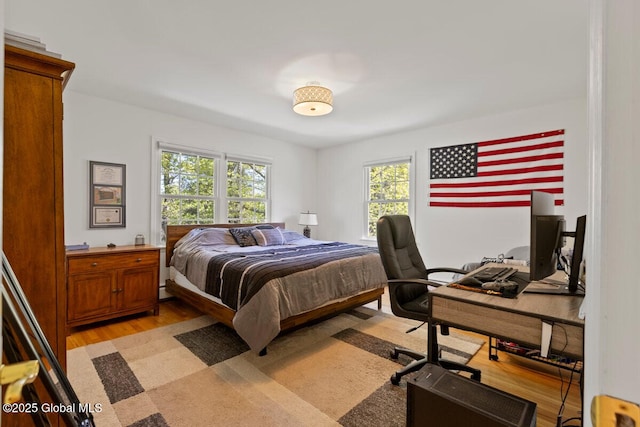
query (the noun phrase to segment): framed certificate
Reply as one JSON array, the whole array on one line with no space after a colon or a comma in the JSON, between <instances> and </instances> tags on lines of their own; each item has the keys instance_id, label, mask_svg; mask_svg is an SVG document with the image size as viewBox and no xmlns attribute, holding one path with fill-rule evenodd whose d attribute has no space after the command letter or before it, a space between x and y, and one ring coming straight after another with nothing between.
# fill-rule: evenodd
<instances>
[{"instance_id":1,"label":"framed certificate","mask_svg":"<svg viewBox=\"0 0 640 427\"><path fill-rule=\"evenodd\" d=\"M116 226L123 226L123 221L122 210L118 208L94 207L93 210L93 223L95 227Z\"/></svg>"},{"instance_id":2,"label":"framed certificate","mask_svg":"<svg viewBox=\"0 0 640 427\"><path fill-rule=\"evenodd\" d=\"M126 164L121 164L89 161L90 175L90 192L89 196L90 204L89 208L90 214L90 219L89 224L90 228L122 227L126 227L125 202Z\"/></svg>"},{"instance_id":3,"label":"framed certificate","mask_svg":"<svg viewBox=\"0 0 640 427\"><path fill-rule=\"evenodd\" d=\"M124 173L126 166L121 164L103 163L91 161L91 168L92 184L112 185L123 186L124 184Z\"/></svg>"}]
</instances>

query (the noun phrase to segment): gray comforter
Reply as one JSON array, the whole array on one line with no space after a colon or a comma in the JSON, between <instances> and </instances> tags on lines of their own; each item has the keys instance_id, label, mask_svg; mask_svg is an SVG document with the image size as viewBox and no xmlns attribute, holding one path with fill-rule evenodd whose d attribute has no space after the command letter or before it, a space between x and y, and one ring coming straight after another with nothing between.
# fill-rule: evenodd
<instances>
[{"instance_id":1,"label":"gray comforter","mask_svg":"<svg viewBox=\"0 0 640 427\"><path fill-rule=\"evenodd\" d=\"M385 286L387 280L377 250L364 246L299 238L290 240L284 245L261 247L257 246L241 247L235 244L221 231L194 231L183 238L175 247L172 266L202 291L211 293L236 312L233 320L234 328L253 350L260 351L279 334L281 320L366 291Z\"/></svg>"}]
</instances>

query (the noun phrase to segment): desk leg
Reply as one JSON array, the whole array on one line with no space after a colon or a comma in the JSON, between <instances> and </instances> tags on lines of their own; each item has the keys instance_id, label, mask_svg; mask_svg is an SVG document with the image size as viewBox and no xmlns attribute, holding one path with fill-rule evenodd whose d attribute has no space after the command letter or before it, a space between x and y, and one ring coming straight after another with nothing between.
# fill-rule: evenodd
<instances>
[{"instance_id":1,"label":"desk leg","mask_svg":"<svg viewBox=\"0 0 640 427\"><path fill-rule=\"evenodd\" d=\"M497 338L495 338L491 336L489 336L489 359L493 361L497 361L499 359L498 354L498 349Z\"/></svg>"},{"instance_id":2,"label":"desk leg","mask_svg":"<svg viewBox=\"0 0 640 427\"><path fill-rule=\"evenodd\" d=\"M439 351L437 339L437 325L429 323L428 332L428 353L427 355L429 363L435 364L439 364Z\"/></svg>"}]
</instances>

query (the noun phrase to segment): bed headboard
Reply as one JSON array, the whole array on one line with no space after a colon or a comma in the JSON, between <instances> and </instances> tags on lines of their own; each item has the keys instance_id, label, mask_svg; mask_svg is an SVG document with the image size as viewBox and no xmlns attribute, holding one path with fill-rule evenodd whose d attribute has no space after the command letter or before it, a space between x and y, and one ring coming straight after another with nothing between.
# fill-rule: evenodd
<instances>
[{"instance_id":1,"label":"bed headboard","mask_svg":"<svg viewBox=\"0 0 640 427\"><path fill-rule=\"evenodd\" d=\"M273 222L269 223L249 224L232 224L228 223L214 224L204 224L182 225L167 225L166 250L165 262L167 267L169 266L175 245L177 241L192 230L198 228L227 228L246 227L260 225L269 224L275 227L285 228L285 223L281 222Z\"/></svg>"}]
</instances>

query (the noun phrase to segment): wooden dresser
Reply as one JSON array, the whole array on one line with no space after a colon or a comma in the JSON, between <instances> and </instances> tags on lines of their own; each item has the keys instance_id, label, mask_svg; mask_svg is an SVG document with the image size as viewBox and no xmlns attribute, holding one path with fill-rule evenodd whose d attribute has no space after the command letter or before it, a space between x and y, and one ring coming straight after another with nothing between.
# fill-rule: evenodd
<instances>
[{"instance_id":1,"label":"wooden dresser","mask_svg":"<svg viewBox=\"0 0 640 427\"><path fill-rule=\"evenodd\" d=\"M152 310L157 316L159 308L159 266L160 248L148 245L139 246L118 246L113 248L99 247L67 252L67 328L136 313Z\"/></svg>"},{"instance_id":2,"label":"wooden dresser","mask_svg":"<svg viewBox=\"0 0 640 427\"><path fill-rule=\"evenodd\" d=\"M65 78L75 68L74 64L48 54L21 49L5 44L4 99L3 198L2 246L43 332L62 367L66 368L66 315L63 177L63 152L62 129L63 112L62 95ZM29 425L30 419L28 414L23 416L2 413L2 425ZM44 401L52 401L51 398L43 397ZM58 421L51 417L53 425Z\"/></svg>"}]
</instances>

